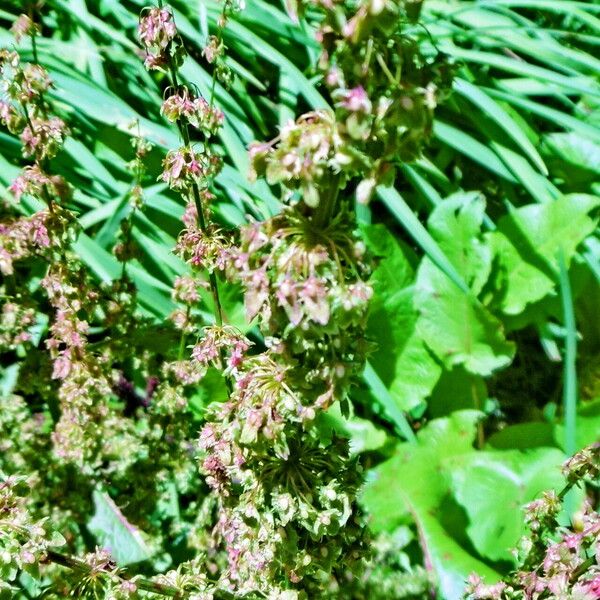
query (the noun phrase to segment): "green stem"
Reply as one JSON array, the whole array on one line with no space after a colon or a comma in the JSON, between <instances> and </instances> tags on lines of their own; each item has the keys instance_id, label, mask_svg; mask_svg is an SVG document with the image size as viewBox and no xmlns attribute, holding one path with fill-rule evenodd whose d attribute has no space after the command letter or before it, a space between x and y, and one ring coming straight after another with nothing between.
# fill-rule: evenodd
<instances>
[{"instance_id":1,"label":"green stem","mask_svg":"<svg viewBox=\"0 0 600 600\"><path fill-rule=\"evenodd\" d=\"M178 359L180 362L183 358L184 350L185 352L186 335L185 326L182 330L181 335L179 348L178 355ZM186 324L189 318L191 307L188 305L186 309Z\"/></svg>"},{"instance_id":2,"label":"green stem","mask_svg":"<svg viewBox=\"0 0 600 600\"><path fill-rule=\"evenodd\" d=\"M577 347L577 333L571 288L564 254L561 248L558 254L560 291L563 313L563 321L566 332L565 341L564 365L563 370L564 375L563 388L563 409L565 428L565 453L570 456L576 452L577 448L576 432L577 410L577 376L576 369ZM569 515L573 514L574 508L572 495L565 498L565 507Z\"/></svg>"},{"instance_id":3,"label":"green stem","mask_svg":"<svg viewBox=\"0 0 600 600\"><path fill-rule=\"evenodd\" d=\"M218 282L214 272L209 272L209 283L214 309L215 323L220 327L224 324L223 311L219 291ZM207 225L204 213L199 187L197 183L193 182L191 188L195 206L198 216L198 222L200 229L203 233L207 233ZM177 125L183 142L186 147L190 147L191 140L189 132L189 124L181 119L177 119ZM177 92L179 86L179 82L176 65L170 60L169 67L169 72L173 88ZM229 377L225 375L225 380L227 388L231 395L233 388L232 383ZM221 364L225 365L225 358L223 350L220 351ZM182 349L181 344L185 344L184 335L183 333L180 345L180 354ZM212 92L210 108L212 108Z\"/></svg>"},{"instance_id":4,"label":"green stem","mask_svg":"<svg viewBox=\"0 0 600 600\"><path fill-rule=\"evenodd\" d=\"M215 310L215 319L218 326L222 326L223 322L223 312L219 292L217 279L214 273L209 273L209 282ZM192 193L198 217L199 227L204 234L207 230L207 226L200 194L199 186L194 182L192 185ZM189 148L190 144L189 126L185 121L178 119L177 124L185 146ZM175 67L172 62L169 67L173 88L177 90L179 86L177 72Z\"/></svg>"},{"instance_id":5,"label":"green stem","mask_svg":"<svg viewBox=\"0 0 600 600\"><path fill-rule=\"evenodd\" d=\"M92 568L82 560L77 558L50 550L46 552L47 560L54 563L80 572L87 573L91 572ZM142 590L157 594L174 598L182 598L179 590L171 586L166 585L143 578L136 578L134 582L137 587ZM126 574L117 575L121 580L126 581L130 580L134 577Z\"/></svg>"},{"instance_id":6,"label":"green stem","mask_svg":"<svg viewBox=\"0 0 600 600\"><path fill-rule=\"evenodd\" d=\"M576 365L577 347L577 335L571 288L563 252L560 250L558 257L560 271L559 278L563 315L563 321L566 332L565 341L564 371L563 402L566 435L565 450L569 456L576 452L577 383Z\"/></svg>"}]
</instances>

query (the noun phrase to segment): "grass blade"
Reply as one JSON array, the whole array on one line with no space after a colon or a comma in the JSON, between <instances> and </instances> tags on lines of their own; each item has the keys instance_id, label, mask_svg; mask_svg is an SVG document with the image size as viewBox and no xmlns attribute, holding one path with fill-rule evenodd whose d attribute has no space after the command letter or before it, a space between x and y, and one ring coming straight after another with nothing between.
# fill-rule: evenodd
<instances>
[{"instance_id":1,"label":"grass blade","mask_svg":"<svg viewBox=\"0 0 600 600\"><path fill-rule=\"evenodd\" d=\"M526 135L505 110L496 102L478 87L463 79L457 78L454 83L454 88L456 91L478 107L492 120L507 133L507 134L521 149L524 153L531 161L544 175L548 175L548 171L540 155Z\"/></svg>"},{"instance_id":2,"label":"grass blade","mask_svg":"<svg viewBox=\"0 0 600 600\"><path fill-rule=\"evenodd\" d=\"M380 186L377 190L378 196L386 206L417 244L432 261L439 268L466 294L470 293L469 288L461 276L420 221L415 214L400 195L394 188Z\"/></svg>"},{"instance_id":3,"label":"grass blade","mask_svg":"<svg viewBox=\"0 0 600 600\"><path fill-rule=\"evenodd\" d=\"M398 431L404 439L410 442L416 442L416 437L412 429L403 412L399 409L394 400L368 360L362 377L369 387L373 395L381 405L387 415L396 426Z\"/></svg>"}]
</instances>

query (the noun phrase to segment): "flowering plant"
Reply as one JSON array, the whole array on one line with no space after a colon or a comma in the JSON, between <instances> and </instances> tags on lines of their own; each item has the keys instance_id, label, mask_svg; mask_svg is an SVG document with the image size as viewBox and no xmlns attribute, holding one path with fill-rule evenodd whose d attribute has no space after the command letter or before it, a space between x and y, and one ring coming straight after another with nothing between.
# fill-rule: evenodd
<instances>
[{"instance_id":1,"label":"flowering plant","mask_svg":"<svg viewBox=\"0 0 600 600\"><path fill-rule=\"evenodd\" d=\"M596 517L592 494L569 530L557 517L562 495L551 491L527 509L533 534L520 547L518 571L497 584L512 559L506 552L521 529L509 511L556 484L562 445L560 416L545 406L543 436L533 436L534 451L498 451L512 433L496 374L515 357L514 332L538 323L539 308L520 314L527 304L552 299L554 270L561 271L561 300L570 264L581 296L589 284L592 249L578 257L577 248L594 232L596 199L580 193L536 206L519 206L493 228L481 194L460 191L445 199L419 173L427 173L450 194L459 171L446 149L429 152L438 105L448 94L455 68L428 29L418 22L421 0L306 0L286 3L290 20L271 4L225 1L192 7L181 2L144 8L132 20L129 3L106 13L106 2L69 12L61 2L31 3L12 28L21 50L0 50L2 145L12 149L0 178L6 185L0 229L0 597L180 598L371 599L442 597L460 598L469 569L474 598L596 597ZM70 82L47 48L85 44L106 36L83 60L91 74ZM265 53L246 26L283 35L285 52L273 53L280 73L267 73ZM406 179L420 189L407 200L420 207L421 195L433 205L427 230L394 189ZM107 53L109 27L96 15L138 32L138 58L127 35L114 36L124 52ZM569 485L593 472L596 448L571 460ZM417 245L368 204L381 197ZM435 124L436 141L448 131L443 119L457 107L455 95ZM503 500L481 504L473 489L500 492ZM574 344L576 331L553 327L551 335ZM247 162L240 145L275 130L271 141L250 143ZM264 92L235 104L246 84ZM115 102L115 89L138 98L129 106ZM502 536L496 545L479 533L488 525ZM84 24L86 8L93 20L67 34L74 15ZM316 61L302 73L297 67L304 52ZM574 451L575 434L568 421L567 448ZM457 81L456 90L470 92L468 81ZM569 345L566 372L576 359ZM488 396L486 380L501 400Z\"/></svg>"}]
</instances>

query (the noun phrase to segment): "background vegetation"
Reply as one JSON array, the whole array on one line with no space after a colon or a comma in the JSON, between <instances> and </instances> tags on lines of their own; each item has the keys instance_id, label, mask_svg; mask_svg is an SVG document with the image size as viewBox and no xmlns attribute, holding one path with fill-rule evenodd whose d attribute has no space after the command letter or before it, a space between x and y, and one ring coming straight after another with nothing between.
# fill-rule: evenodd
<instances>
[{"instance_id":1,"label":"background vegetation","mask_svg":"<svg viewBox=\"0 0 600 600\"><path fill-rule=\"evenodd\" d=\"M375 291L368 332L374 346L360 386L352 390L352 416L330 415L335 427L346 432L366 468L367 483L361 499L391 571L411 573L420 562L436 574L443 599L460 598L467 575L473 570L494 580L514 567L513 548L525 530L520 508L544 490L563 486L559 468L566 455L600 439L600 245L597 216L600 203L600 3L565 0L426 0L413 33L420 43L448 56L455 72L452 93L437 110L432 140L422 158L402 166L392 186L379 188L371 205L357 207L363 234L378 263L372 279ZM98 282L111 282L122 268L111 252L129 215L131 136L138 134L152 142L144 210L132 214L132 234L142 252L128 268L138 290L138 308L148 319L147 344L172 346L179 342L156 326L176 308L170 296L173 279L186 272L186 265L172 254L184 208L163 182L155 183L164 151L177 145L176 129L166 126L159 112L165 81L144 71L135 34L142 2L119 0L46 0L37 52L55 84L51 100L67 117L73 134L52 166L77 188L71 207L83 229L73 249ZM264 180L249 183L248 143L276 136L278 127L306 110L330 103L318 81L312 15L296 22L281 3L252 0L224 32L228 63L236 77L229 91L216 85L216 103L227 116L218 143L226 164L216 181L216 215L223 224L234 225L275 214L280 209L276 194ZM212 77L201 54L221 8L215 3L173 1L176 20L191 55L182 73L209 97ZM20 142L4 131L0 132L0 196L8 201L8 187L19 172ZM96 499L79 518L99 543L114 534L102 515L106 502ZM25 362L11 352L2 356L1 395L8 397ZM211 379L201 384L192 404L200 424L205 404L224 392ZM21 8L4 4L0 10L0 46L13 46L9 29ZM234 324L244 328L242 298L234 288L226 292L226 313ZM126 517L143 532L147 518L122 505ZM25 61L32 58L28 43L18 49ZM25 201L21 208L33 212L39 207ZM120 542L127 549L133 542L124 535Z\"/></svg>"}]
</instances>

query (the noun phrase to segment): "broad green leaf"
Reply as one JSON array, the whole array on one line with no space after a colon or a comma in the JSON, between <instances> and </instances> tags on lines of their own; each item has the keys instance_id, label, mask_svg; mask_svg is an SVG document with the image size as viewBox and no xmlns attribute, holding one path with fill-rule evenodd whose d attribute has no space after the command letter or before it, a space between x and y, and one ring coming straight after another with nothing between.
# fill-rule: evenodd
<instances>
[{"instance_id":1,"label":"broad green leaf","mask_svg":"<svg viewBox=\"0 0 600 600\"><path fill-rule=\"evenodd\" d=\"M391 531L411 517L417 524L424 553L436 572L442 597L446 600L457 600L462 597L465 580L471 572L477 572L491 581L499 579L499 575L459 545L444 528L440 520L443 515L442 503L449 492L449 472L445 465L449 458L474 453L473 444L477 422L482 414L475 411L459 411L446 418L433 420L418 434L416 444L403 443L393 457L372 471L372 480L367 483L362 500L370 515L371 528L377 531Z\"/></svg>"},{"instance_id":2,"label":"broad green leaf","mask_svg":"<svg viewBox=\"0 0 600 600\"><path fill-rule=\"evenodd\" d=\"M500 304L504 314L515 315L521 313L527 305L542 299L553 291L557 280L558 268L556 256L558 251L562 249L568 267L579 245L596 228L597 220L590 215L600 204L600 198L581 194L570 194L550 203L528 205L514 210L508 215L499 220L497 231L490 234L500 275Z\"/></svg>"},{"instance_id":3,"label":"broad green leaf","mask_svg":"<svg viewBox=\"0 0 600 600\"><path fill-rule=\"evenodd\" d=\"M151 556L150 550L144 541L140 533L124 516L121 511L106 492L94 490L93 497L95 512L87 526L96 539L100 546L110 552L116 563L120 566L124 566L146 560Z\"/></svg>"},{"instance_id":4,"label":"broad green leaf","mask_svg":"<svg viewBox=\"0 0 600 600\"><path fill-rule=\"evenodd\" d=\"M411 250L398 242L392 234L382 224L363 228L363 233L370 251L379 261L370 281L374 289L367 334L375 341L376 347L370 358L370 362L387 388L392 399L402 411L408 411L421 403L432 390L441 372L441 368L428 350L416 331L417 313L413 307L414 271L410 260L416 258Z\"/></svg>"},{"instance_id":5,"label":"broad green leaf","mask_svg":"<svg viewBox=\"0 0 600 600\"><path fill-rule=\"evenodd\" d=\"M379 224L375 225L369 225L361 227L361 232L366 244L376 263L376 268L371 277L371 284L388 299L412 283L414 279L414 265L417 261L416 255L410 248L403 244L384 225Z\"/></svg>"},{"instance_id":6,"label":"broad green leaf","mask_svg":"<svg viewBox=\"0 0 600 600\"><path fill-rule=\"evenodd\" d=\"M594 183L600 179L600 144L575 133L553 133L544 137L544 144L549 156L548 161L553 175L561 178L570 189L576 189L577 185Z\"/></svg>"},{"instance_id":7,"label":"broad green leaf","mask_svg":"<svg viewBox=\"0 0 600 600\"><path fill-rule=\"evenodd\" d=\"M419 270L415 295L415 304L419 313L417 331L437 357L449 368L460 364L469 372L484 376L490 375L495 371L509 365L513 358L515 349L513 344L505 339L501 323L475 298L459 293L433 264L425 259Z\"/></svg>"},{"instance_id":8,"label":"broad green leaf","mask_svg":"<svg viewBox=\"0 0 600 600\"><path fill-rule=\"evenodd\" d=\"M543 490L554 489L558 490L565 485L560 469L565 456L557 448L540 448L525 452L516 450L479 452L455 457L450 462L451 487L455 498L465 508L470 520L467 532L477 551L483 556L494 561L502 560L513 561L512 551L525 531L522 509L524 505L539 496Z\"/></svg>"},{"instance_id":9,"label":"broad green leaf","mask_svg":"<svg viewBox=\"0 0 600 600\"><path fill-rule=\"evenodd\" d=\"M414 299L414 305L418 312L417 331L430 349L448 369L461 364L469 373L486 376L510 363L514 354L514 345L505 340L501 323L476 299L487 280L491 267L491 249L483 241L480 232L485 206L483 199L478 194L457 194L439 204L430 217L429 224L432 234L442 250L470 287L470 294L462 294L428 258L423 259L418 271Z\"/></svg>"},{"instance_id":10,"label":"broad green leaf","mask_svg":"<svg viewBox=\"0 0 600 600\"><path fill-rule=\"evenodd\" d=\"M461 367L456 367L451 370L444 370L431 394L427 400L428 404L428 414L435 418L445 416L457 410L468 409L481 409L488 396L485 380L479 376L473 375Z\"/></svg>"},{"instance_id":11,"label":"broad green leaf","mask_svg":"<svg viewBox=\"0 0 600 600\"><path fill-rule=\"evenodd\" d=\"M388 298L378 297L376 292L370 313L368 333L378 344L371 357L371 361L379 375L386 384L395 403L404 411L408 411L421 403L431 392L441 373L441 367L426 347L417 330L418 315L413 305L414 285L392 293Z\"/></svg>"},{"instance_id":12,"label":"broad green leaf","mask_svg":"<svg viewBox=\"0 0 600 600\"><path fill-rule=\"evenodd\" d=\"M377 450L386 444L389 438L384 430L376 426L372 421L355 416L345 417L342 413L339 403L334 403L322 417L323 424L328 429L348 438L351 454L356 455L366 451L370 451Z\"/></svg>"},{"instance_id":13,"label":"broad green leaf","mask_svg":"<svg viewBox=\"0 0 600 600\"><path fill-rule=\"evenodd\" d=\"M509 425L489 437L487 441L487 448L499 450L509 450L513 449L524 450L542 447L551 447L556 446L554 435L554 428L552 424L547 422L526 422Z\"/></svg>"},{"instance_id":14,"label":"broad green leaf","mask_svg":"<svg viewBox=\"0 0 600 600\"><path fill-rule=\"evenodd\" d=\"M600 176L600 145L579 135L571 133L554 133L545 136L544 140L547 146L557 155L564 159L565 161L596 174Z\"/></svg>"}]
</instances>

